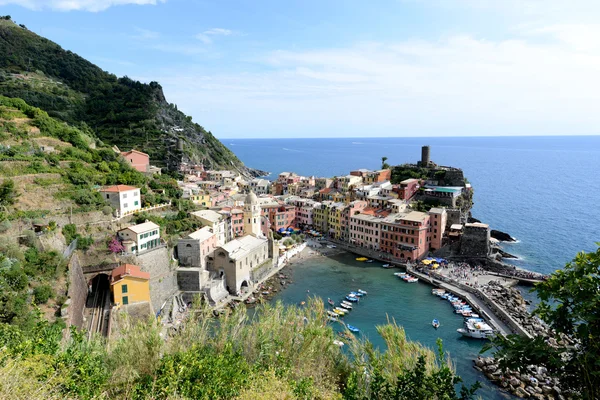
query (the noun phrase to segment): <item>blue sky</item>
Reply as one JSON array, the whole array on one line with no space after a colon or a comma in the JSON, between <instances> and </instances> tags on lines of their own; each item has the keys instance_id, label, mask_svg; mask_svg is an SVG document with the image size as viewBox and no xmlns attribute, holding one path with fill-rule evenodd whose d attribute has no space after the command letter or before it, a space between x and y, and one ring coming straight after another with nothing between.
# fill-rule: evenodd
<instances>
[{"instance_id":1,"label":"blue sky","mask_svg":"<svg viewBox=\"0 0 600 400\"><path fill-rule=\"evenodd\" d=\"M301 137L576 135L600 134L600 9L598 0L339 0L251 0L0 0L0 15L10 14L17 22L75 52L108 71L148 82L156 79L163 86L167 99L220 138Z\"/></svg>"}]
</instances>

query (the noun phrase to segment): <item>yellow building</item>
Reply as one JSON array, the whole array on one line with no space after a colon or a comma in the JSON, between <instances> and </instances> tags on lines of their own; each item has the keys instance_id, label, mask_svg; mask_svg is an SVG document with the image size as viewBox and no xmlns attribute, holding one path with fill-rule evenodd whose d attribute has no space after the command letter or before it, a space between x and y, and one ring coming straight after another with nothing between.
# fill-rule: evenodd
<instances>
[{"instance_id":1,"label":"yellow building","mask_svg":"<svg viewBox=\"0 0 600 400\"><path fill-rule=\"evenodd\" d=\"M119 305L124 305L150 301L149 284L150 274L146 272L142 272L139 266L128 264L123 264L113 270L111 280L111 291L113 295L114 304Z\"/></svg>"},{"instance_id":2,"label":"yellow building","mask_svg":"<svg viewBox=\"0 0 600 400\"><path fill-rule=\"evenodd\" d=\"M340 239L342 232L342 222L344 206L343 203L337 203L333 205L329 211L328 219L329 227L329 233L336 239Z\"/></svg>"}]
</instances>

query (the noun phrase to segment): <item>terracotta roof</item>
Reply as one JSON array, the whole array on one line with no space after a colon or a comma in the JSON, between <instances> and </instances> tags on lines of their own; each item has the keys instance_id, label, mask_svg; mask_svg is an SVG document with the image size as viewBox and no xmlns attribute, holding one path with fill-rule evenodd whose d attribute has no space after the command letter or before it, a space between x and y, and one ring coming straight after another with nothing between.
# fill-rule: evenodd
<instances>
[{"instance_id":1,"label":"terracotta roof","mask_svg":"<svg viewBox=\"0 0 600 400\"><path fill-rule=\"evenodd\" d=\"M116 193L134 190L138 189L138 188L126 185L113 185L115 186L111 186L101 189L100 192L111 192Z\"/></svg>"},{"instance_id":2,"label":"terracotta roof","mask_svg":"<svg viewBox=\"0 0 600 400\"><path fill-rule=\"evenodd\" d=\"M123 264L116 268L112 272L112 276L111 285L127 276L130 276L135 278L146 279L150 280L150 273L146 272L142 272L139 266L134 265L130 264Z\"/></svg>"},{"instance_id":3,"label":"terracotta roof","mask_svg":"<svg viewBox=\"0 0 600 400\"><path fill-rule=\"evenodd\" d=\"M138 151L134 149L131 150L126 152L121 152L121 155L125 156L132 153L136 153L147 156L149 157L150 156L146 153Z\"/></svg>"}]
</instances>

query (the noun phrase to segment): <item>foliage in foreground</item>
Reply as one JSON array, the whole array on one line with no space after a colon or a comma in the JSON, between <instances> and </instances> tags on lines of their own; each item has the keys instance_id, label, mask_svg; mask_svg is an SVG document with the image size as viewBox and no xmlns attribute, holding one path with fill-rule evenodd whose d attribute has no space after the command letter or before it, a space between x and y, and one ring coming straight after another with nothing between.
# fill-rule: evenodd
<instances>
[{"instance_id":1,"label":"foliage in foreground","mask_svg":"<svg viewBox=\"0 0 600 400\"><path fill-rule=\"evenodd\" d=\"M280 304L262 306L251 319L243 309L215 320L207 309L200 309L191 316L187 324L166 341L161 336L161 327L153 321L135 324L125 319L118 321L123 330L106 346L100 338L87 342L82 335L74 331L66 344L60 345L60 328L40 319L33 330L23 331L14 326L0 324L0 398L57 399L61 398L202 399L409 399L469 399L476 388L465 389L457 396L454 385L460 381L442 351L438 354L406 339L403 329L392 323L378 328L389 349L383 353L376 351L370 343L349 338L350 356L333 344L334 332L328 324L323 303L312 298L306 308L286 307Z\"/></svg>"},{"instance_id":2,"label":"foliage in foreground","mask_svg":"<svg viewBox=\"0 0 600 400\"><path fill-rule=\"evenodd\" d=\"M569 390L576 398L593 399L600 398L600 242L596 252L587 253L581 252L561 270L555 271L548 280L537 285L534 289L541 300L534 312L558 334L570 337L575 344L559 341L554 343L540 336L530 339L514 335L505 338L499 337L491 344L496 348L495 357L499 359L501 367L522 370L529 365L545 366L551 375L559 378L563 390Z\"/></svg>"}]
</instances>

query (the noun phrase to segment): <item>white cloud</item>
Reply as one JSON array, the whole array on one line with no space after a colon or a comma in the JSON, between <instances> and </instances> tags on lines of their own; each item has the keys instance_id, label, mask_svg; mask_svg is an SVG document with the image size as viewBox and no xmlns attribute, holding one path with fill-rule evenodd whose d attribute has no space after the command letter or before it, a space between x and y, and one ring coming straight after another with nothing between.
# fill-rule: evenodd
<instances>
[{"instance_id":1,"label":"white cloud","mask_svg":"<svg viewBox=\"0 0 600 400\"><path fill-rule=\"evenodd\" d=\"M201 41L205 44L211 44L214 40L210 37L212 36L230 36L234 34L234 31L228 29L220 28L212 28L196 35L195 38Z\"/></svg>"},{"instance_id":2,"label":"white cloud","mask_svg":"<svg viewBox=\"0 0 600 400\"><path fill-rule=\"evenodd\" d=\"M105 10L113 6L129 4L142 5L155 5L159 3L164 3L168 0L0 0L0 5L7 5L11 4L18 5L34 10L51 9L61 11L71 11L75 10L96 12Z\"/></svg>"},{"instance_id":3,"label":"white cloud","mask_svg":"<svg viewBox=\"0 0 600 400\"><path fill-rule=\"evenodd\" d=\"M233 34L233 31L229 30L230 29L217 28L213 28L204 32L205 35L216 35L229 36Z\"/></svg>"},{"instance_id":4,"label":"white cloud","mask_svg":"<svg viewBox=\"0 0 600 400\"><path fill-rule=\"evenodd\" d=\"M453 35L434 41L410 40L393 43L357 43L350 47L295 51L285 50L271 52L253 60L263 67L263 73L209 74L190 70L160 78L170 99L222 137L238 136L243 128L247 135L263 135L266 128L270 132L285 132L291 135L337 133L360 136L379 135L487 135L600 134L600 116L596 108L600 101L600 44L600 25L554 25L520 32L515 39L489 40L467 35Z\"/></svg>"}]
</instances>

